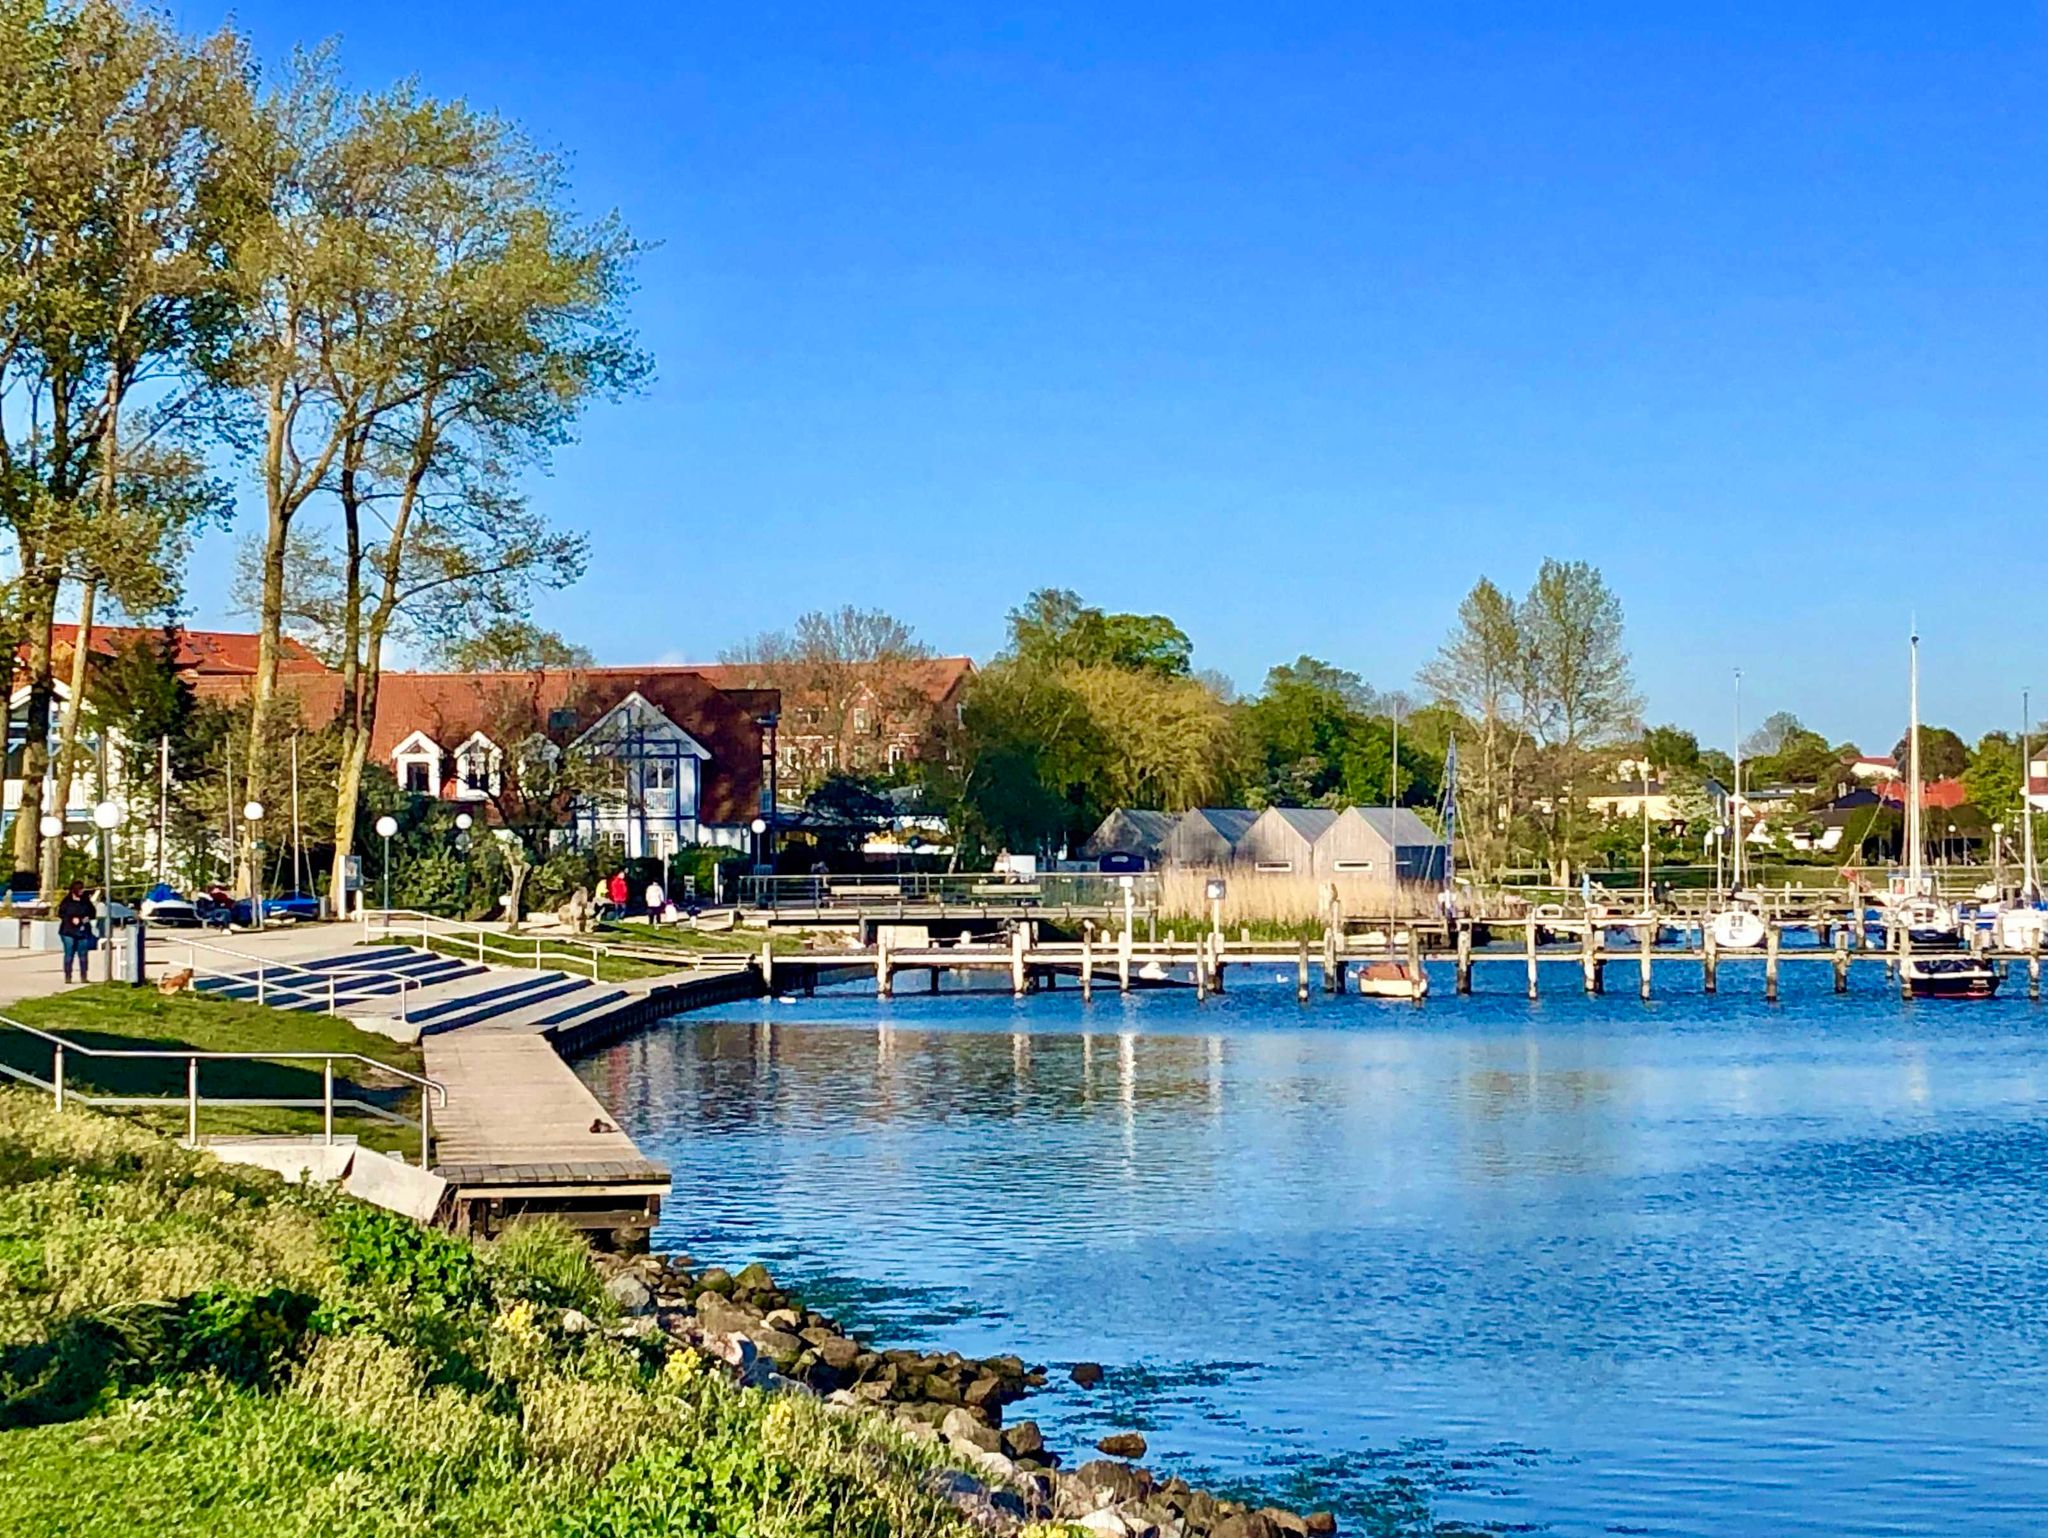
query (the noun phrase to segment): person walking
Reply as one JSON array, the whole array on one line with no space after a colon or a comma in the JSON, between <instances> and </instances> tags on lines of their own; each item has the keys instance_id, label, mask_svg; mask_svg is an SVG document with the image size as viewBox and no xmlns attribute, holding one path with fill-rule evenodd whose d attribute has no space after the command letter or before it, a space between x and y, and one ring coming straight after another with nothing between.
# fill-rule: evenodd
<instances>
[{"instance_id":1,"label":"person walking","mask_svg":"<svg viewBox=\"0 0 2048 1538\"><path fill-rule=\"evenodd\" d=\"M73 881L58 908L60 942L62 947L65 983L72 982L75 961L79 983L89 981L89 959L96 942L95 927L97 908L86 895L82 881Z\"/></svg>"}]
</instances>

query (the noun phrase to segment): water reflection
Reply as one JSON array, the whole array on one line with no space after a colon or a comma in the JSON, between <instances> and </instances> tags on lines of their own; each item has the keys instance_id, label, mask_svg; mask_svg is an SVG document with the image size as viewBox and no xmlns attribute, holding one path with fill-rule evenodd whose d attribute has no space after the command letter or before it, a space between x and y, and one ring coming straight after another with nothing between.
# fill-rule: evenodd
<instances>
[{"instance_id":1,"label":"water reflection","mask_svg":"<svg viewBox=\"0 0 2048 1538\"><path fill-rule=\"evenodd\" d=\"M1060 1388L1033 1408L1073 1448L1122 1423L1146 1426L1163 1462L1389 1509L1391 1480L1422 1480L1436 1516L1565 1532L2022 1531L2048 1496L2048 1258L2039 1190L2048 1141L2038 1110L2042 1017L2023 1003L1933 1011L1872 991L1840 1000L1794 970L1775 1009L1729 985L1717 999L1478 998L1419 1010L1244 986L1201 1005L1183 995L826 997L680 1022L617 1045L581 1065L600 1095L677 1174L662 1240L718 1260L765 1257L908 1339L1116 1364L1108 1400Z\"/></svg>"}]
</instances>

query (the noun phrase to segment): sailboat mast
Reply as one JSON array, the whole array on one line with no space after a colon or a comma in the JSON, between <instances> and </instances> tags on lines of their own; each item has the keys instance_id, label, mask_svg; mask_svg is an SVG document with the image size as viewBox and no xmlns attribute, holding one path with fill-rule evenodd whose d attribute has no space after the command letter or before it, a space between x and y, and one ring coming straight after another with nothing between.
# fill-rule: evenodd
<instances>
[{"instance_id":1,"label":"sailboat mast","mask_svg":"<svg viewBox=\"0 0 2048 1538\"><path fill-rule=\"evenodd\" d=\"M1924 855L1922 844L1921 765L1918 700L1918 636L1915 632L1910 639L1908 765L1906 836L1909 849L1909 878L1910 896L1923 897Z\"/></svg>"},{"instance_id":2,"label":"sailboat mast","mask_svg":"<svg viewBox=\"0 0 2048 1538\"><path fill-rule=\"evenodd\" d=\"M2039 892L2039 880L2037 875L2031 792L2030 691L2023 691L2023 717L2021 739L2021 819L2023 834L2023 863L2021 894L2024 899L2033 901Z\"/></svg>"},{"instance_id":3,"label":"sailboat mast","mask_svg":"<svg viewBox=\"0 0 2048 1538\"><path fill-rule=\"evenodd\" d=\"M1731 889L1739 891L1742 885L1743 865L1742 801L1743 775L1741 724L1741 668L1734 669L1735 688L1734 705L1734 746L1733 750L1734 786L1732 803L1733 821L1733 835Z\"/></svg>"}]
</instances>

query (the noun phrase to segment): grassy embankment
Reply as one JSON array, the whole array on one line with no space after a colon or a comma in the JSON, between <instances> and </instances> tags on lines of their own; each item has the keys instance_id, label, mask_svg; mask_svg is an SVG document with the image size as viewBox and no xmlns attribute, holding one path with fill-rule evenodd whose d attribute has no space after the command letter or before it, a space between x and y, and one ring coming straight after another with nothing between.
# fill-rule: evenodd
<instances>
[{"instance_id":1,"label":"grassy embankment","mask_svg":"<svg viewBox=\"0 0 2048 1538\"><path fill-rule=\"evenodd\" d=\"M98 1050L190 1049L231 1052L348 1052L415 1073L422 1072L418 1049L356 1028L343 1019L185 993L165 997L152 990L116 984L88 986L8 1006L8 1017ZM114 1059L68 1054L66 1082L89 1092L131 1096L165 1096L165 1107L131 1109L123 1114L159 1131L183 1134L186 1066L182 1061ZM202 1062L200 1086L203 1097L309 1099L317 1103L323 1090L318 1062ZM200 1135L318 1132L322 1119L316 1109L201 1106ZM409 1086L362 1066L336 1065L335 1097L363 1099L417 1119L417 1096ZM417 1155L417 1131L371 1117L338 1110L336 1129L356 1136L365 1146ZM47 1080L51 1077L53 1048L39 1038L0 1027L0 1062Z\"/></svg>"},{"instance_id":2,"label":"grassy embankment","mask_svg":"<svg viewBox=\"0 0 2048 1538\"><path fill-rule=\"evenodd\" d=\"M522 1228L485 1250L344 1199L226 1166L110 1116L54 1110L26 1090L0 1090L0 1506L10 1538L133 1538L137 1534L207 1534L222 1538L626 1538L738 1538L934 1538L966 1529L927 1487L932 1455L903 1442L876 1416L832 1414L813 1400L741 1389L656 1334L576 1327L566 1308L608 1327L615 1318L581 1241L554 1227Z\"/></svg>"}]
</instances>

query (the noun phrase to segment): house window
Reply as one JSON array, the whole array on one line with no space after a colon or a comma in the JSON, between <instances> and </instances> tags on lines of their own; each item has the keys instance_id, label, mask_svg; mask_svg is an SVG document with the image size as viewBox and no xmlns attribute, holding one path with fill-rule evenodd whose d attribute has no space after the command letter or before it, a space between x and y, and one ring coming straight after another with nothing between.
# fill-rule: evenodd
<instances>
[{"instance_id":1,"label":"house window","mask_svg":"<svg viewBox=\"0 0 2048 1538\"><path fill-rule=\"evenodd\" d=\"M908 758L908 751L901 743L891 743L887 750L887 762L890 767L896 767Z\"/></svg>"},{"instance_id":2,"label":"house window","mask_svg":"<svg viewBox=\"0 0 2048 1538\"><path fill-rule=\"evenodd\" d=\"M864 708L856 708L853 712L853 730L857 733L866 733L869 729L869 712Z\"/></svg>"},{"instance_id":3,"label":"house window","mask_svg":"<svg viewBox=\"0 0 2048 1538\"><path fill-rule=\"evenodd\" d=\"M1334 869L1338 872L1370 872L1373 868L1373 862L1368 859L1339 859L1334 862Z\"/></svg>"},{"instance_id":4,"label":"house window","mask_svg":"<svg viewBox=\"0 0 2048 1538\"><path fill-rule=\"evenodd\" d=\"M676 788L677 766L673 759L660 758L650 760L644 765L643 786L646 791L672 792Z\"/></svg>"},{"instance_id":5,"label":"house window","mask_svg":"<svg viewBox=\"0 0 2048 1538\"><path fill-rule=\"evenodd\" d=\"M499 753L495 745L480 736L473 738L456 753L457 796L467 799L482 799L499 789Z\"/></svg>"},{"instance_id":6,"label":"house window","mask_svg":"<svg viewBox=\"0 0 2048 1538\"><path fill-rule=\"evenodd\" d=\"M1260 873L1291 873L1294 868L1292 861L1260 861L1255 863L1255 870Z\"/></svg>"},{"instance_id":7,"label":"house window","mask_svg":"<svg viewBox=\"0 0 2048 1538\"><path fill-rule=\"evenodd\" d=\"M422 758L412 758L401 763L401 788L409 794L425 795L433 793L430 763Z\"/></svg>"}]
</instances>

